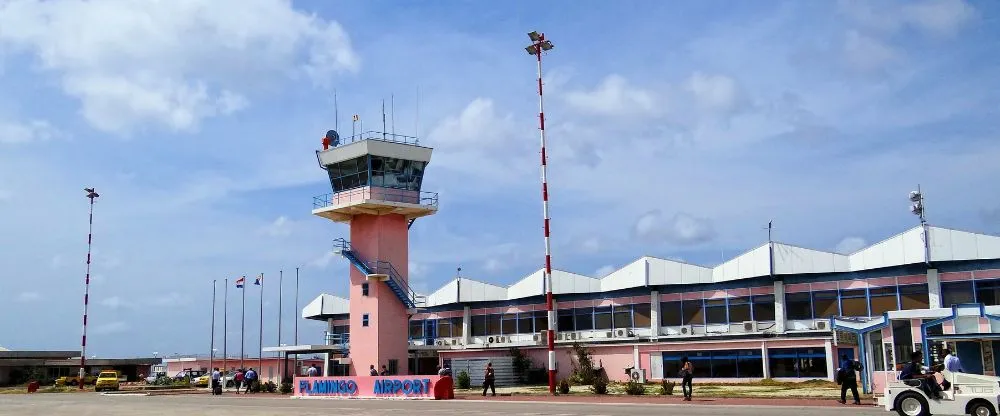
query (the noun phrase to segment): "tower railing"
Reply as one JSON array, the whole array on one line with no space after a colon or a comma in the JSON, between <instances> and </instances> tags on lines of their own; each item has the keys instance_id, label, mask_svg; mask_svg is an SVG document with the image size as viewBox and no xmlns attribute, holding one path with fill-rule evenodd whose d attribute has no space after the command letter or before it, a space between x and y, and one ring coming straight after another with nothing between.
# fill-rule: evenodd
<instances>
[{"instance_id":1,"label":"tower railing","mask_svg":"<svg viewBox=\"0 0 1000 416\"><path fill-rule=\"evenodd\" d=\"M339 141L330 144L332 148L366 140L373 140L412 145L419 145L419 140L417 137L391 133L375 131L366 131L349 136L340 137Z\"/></svg>"},{"instance_id":2,"label":"tower railing","mask_svg":"<svg viewBox=\"0 0 1000 416\"><path fill-rule=\"evenodd\" d=\"M376 186L363 186L338 192L320 195L313 198L313 208L318 209L352 203L357 203L369 200L403 203L438 207L438 193Z\"/></svg>"},{"instance_id":3,"label":"tower railing","mask_svg":"<svg viewBox=\"0 0 1000 416\"><path fill-rule=\"evenodd\" d=\"M338 238L333 241L333 245L334 251L339 253L361 271L367 274L380 274L389 277L386 282L389 287L406 306L408 308L415 308L419 306L423 306L426 302L426 297L418 294L410 288L396 268L388 261L380 260L366 261L360 258L353 250L350 242L343 238Z\"/></svg>"}]
</instances>

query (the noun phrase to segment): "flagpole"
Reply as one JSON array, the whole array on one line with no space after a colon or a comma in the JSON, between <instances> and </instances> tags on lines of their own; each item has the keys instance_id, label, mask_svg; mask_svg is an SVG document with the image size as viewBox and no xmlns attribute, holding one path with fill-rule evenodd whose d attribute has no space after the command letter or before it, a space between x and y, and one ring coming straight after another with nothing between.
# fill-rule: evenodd
<instances>
[{"instance_id":1,"label":"flagpole","mask_svg":"<svg viewBox=\"0 0 1000 416\"><path fill-rule=\"evenodd\" d=\"M294 324L294 344L298 346L298 322L300 313L298 309L299 293L299 267L296 267L296 273L295 296L295 305Z\"/></svg>"},{"instance_id":2,"label":"flagpole","mask_svg":"<svg viewBox=\"0 0 1000 416\"><path fill-rule=\"evenodd\" d=\"M262 272L260 275L260 312L259 335L259 348L258 367L257 371L259 375L262 370L262 366L263 326L263 322L264 286L264 275Z\"/></svg>"},{"instance_id":3,"label":"flagpole","mask_svg":"<svg viewBox=\"0 0 1000 416\"><path fill-rule=\"evenodd\" d=\"M282 298L283 276L283 270L279 270L279 286L278 321L278 346L281 347L282 327Z\"/></svg>"},{"instance_id":4,"label":"flagpole","mask_svg":"<svg viewBox=\"0 0 1000 416\"><path fill-rule=\"evenodd\" d=\"M211 334L210 350L210 354L209 371L210 373L214 368L214 355L215 347L214 349L215 333L215 323L216 301L217 279L213 279L212 302Z\"/></svg>"},{"instance_id":5,"label":"flagpole","mask_svg":"<svg viewBox=\"0 0 1000 416\"><path fill-rule=\"evenodd\" d=\"M223 353L223 375L227 369L227 361L228 357L227 352L227 348L228 344L227 339L228 332L227 329L228 319L227 315L228 309L228 278L224 278L224 320Z\"/></svg>"},{"instance_id":6,"label":"flagpole","mask_svg":"<svg viewBox=\"0 0 1000 416\"><path fill-rule=\"evenodd\" d=\"M243 282L243 287L241 287L242 306L241 309L241 346L240 369L241 371L245 369L244 363L245 353L245 294L246 292L245 287L246 285L245 276L242 276Z\"/></svg>"}]
</instances>

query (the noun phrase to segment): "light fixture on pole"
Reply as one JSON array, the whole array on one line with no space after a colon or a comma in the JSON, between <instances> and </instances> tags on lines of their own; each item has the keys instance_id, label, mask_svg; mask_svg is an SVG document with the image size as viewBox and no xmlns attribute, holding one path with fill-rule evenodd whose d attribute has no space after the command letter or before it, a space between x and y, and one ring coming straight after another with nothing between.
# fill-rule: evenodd
<instances>
[{"instance_id":1,"label":"light fixture on pole","mask_svg":"<svg viewBox=\"0 0 1000 416\"><path fill-rule=\"evenodd\" d=\"M543 97L542 54L555 46L550 41L546 39L544 34L533 31L527 34L533 43L525 48L529 55L535 56L537 60L537 83L539 99L539 125L541 148L541 171L545 260L544 275L548 321L547 330L549 394L556 394L556 372L555 365L556 361L554 345L555 336L556 318L554 307L551 260L550 227L549 208L547 186L547 168L546 145L544 108Z\"/></svg>"},{"instance_id":2,"label":"light fixture on pole","mask_svg":"<svg viewBox=\"0 0 1000 416\"><path fill-rule=\"evenodd\" d=\"M925 213L924 197L922 193L920 185L918 183L917 190L909 192L909 201L911 202L910 211L913 214L919 217L922 230L922 237L924 245L924 251L925 263L929 265L931 259L930 254L929 229L926 218Z\"/></svg>"},{"instance_id":3,"label":"light fixture on pole","mask_svg":"<svg viewBox=\"0 0 1000 416\"><path fill-rule=\"evenodd\" d=\"M99 197L94 188L84 188L85 192L87 192L87 196L90 200L89 217L88 246L86 264L85 291L84 304L83 324L81 346L81 360L79 372L80 383L78 389L83 390L85 375L86 353L87 328L89 297L89 290L91 262L93 219L93 210L95 199Z\"/></svg>"}]
</instances>

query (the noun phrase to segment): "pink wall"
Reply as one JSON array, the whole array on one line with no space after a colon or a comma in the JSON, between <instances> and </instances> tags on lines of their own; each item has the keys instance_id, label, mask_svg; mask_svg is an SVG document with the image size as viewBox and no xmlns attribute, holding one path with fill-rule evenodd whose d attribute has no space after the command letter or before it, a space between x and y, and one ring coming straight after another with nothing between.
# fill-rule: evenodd
<instances>
[{"instance_id":1,"label":"pink wall","mask_svg":"<svg viewBox=\"0 0 1000 416\"><path fill-rule=\"evenodd\" d=\"M595 365L602 364L611 380L620 381L626 381L627 377L624 373L624 368L632 366L633 359L632 346L587 346L592 354ZM576 359L571 346L556 347L557 373L558 380L569 377L573 370ZM448 351L440 351L441 364L444 359L469 358L481 358L504 357L509 355L509 350ZM543 347L520 348L532 361L534 367L543 368L547 365L547 350ZM648 363L642 368L648 368Z\"/></svg>"},{"instance_id":2,"label":"pink wall","mask_svg":"<svg viewBox=\"0 0 1000 416\"><path fill-rule=\"evenodd\" d=\"M354 267L350 267L350 331L351 335L350 354L352 358L351 375L367 375L370 364L379 368L391 359L398 360L397 373L402 376L408 374L408 320L405 306L396 296L385 282L368 281L366 276ZM355 215L351 222L351 244L353 249L363 261L389 261L405 281L408 275L408 234L406 218L400 215ZM363 283L369 283L369 296L362 296ZM369 314L369 327L363 327L363 314Z\"/></svg>"}]
</instances>

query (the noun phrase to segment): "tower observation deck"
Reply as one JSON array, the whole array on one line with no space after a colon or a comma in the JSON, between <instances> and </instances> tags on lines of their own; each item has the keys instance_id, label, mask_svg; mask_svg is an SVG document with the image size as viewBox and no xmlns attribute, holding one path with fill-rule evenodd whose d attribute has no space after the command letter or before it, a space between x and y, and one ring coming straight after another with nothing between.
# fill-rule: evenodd
<instances>
[{"instance_id":1,"label":"tower observation deck","mask_svg":"<svg viewBox=\"0 0 1000 416\"><path fill-rule=\"evenodd\" d=\"M433 149L421 146L415 137L371 131L344 138L331 129L323 139L323 148L316 151L317 162L327 172L332 192L314 197L312 214L337 222L350 224L350 239L340 238L334 240L334 250L350 262L350 347L351 375L366 375L370 366L385 366L391 374L405 375L408 371L408 313L423 305L425 298L415 293L408 285L408 229L417 218L435 214L438 209L438 193L422 191L424 173Z\"/></svg>"}]
</instances>

